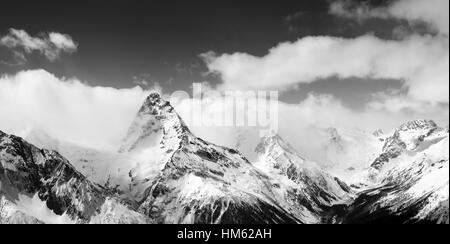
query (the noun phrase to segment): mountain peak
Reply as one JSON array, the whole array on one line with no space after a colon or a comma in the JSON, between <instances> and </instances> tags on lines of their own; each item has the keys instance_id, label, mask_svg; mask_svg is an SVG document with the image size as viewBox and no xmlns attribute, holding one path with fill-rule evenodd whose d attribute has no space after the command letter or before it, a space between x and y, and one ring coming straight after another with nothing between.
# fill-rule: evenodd
<instances>
[{"instance_id":1,"label":"mountain peak","mask_svg":"<svg viewBox=\"0 0 450 244\"><path fill-rule=\"evenodd\" d=\"M152 93L150 94L149 94L144 103L141 109L147 107L158 107L162 108L166 106L171 106L170 103L162 99L161 95L158 93Z\"/></svg>"},{"instance_id":2,"label":"mountain peak","mask_svg":"<svg viewBox=\"0 0 450 244\"><path fill-rule=\"evenodd\" d=\"M433 129L438 127L438 125L432 120L414 120L416 121L411 121L404 124L400 126L399 131L417 130L424 129Z\"/></svg>"},{"instance_id":3,"label":"mountain peak","mask_svg":"<svg viewBox=\"0 0 450 244\"><path fill-rule=\"evenodd\" d=\"M329 139L331 143L340 144L341 140L342 142L342 138L341 135L339 133L338 129L333 127L330 127L325 130L328 135Z\"/></svg>"},{"instance_id":4,"label":"mountain peak","mask_svg":"<svg viewBox=\"0 0 450 244\"><path fill-rule=\"evenodd\" d=\"M435 144L432 142L435 140L440 140L443 138L438 134L442 129L435 122L431 120L414 120L406 123L402 125L395 131L393 135L387 138L386 139L382 154L376 159L372 165L372 167L376 169L380 169L388 162L393 159L397 158L401 155L406 151L410 151L415 152L423 150L422 144L427 145ZM423 142L429 140L428 144Z\"/></svg>"},{"instance_id":5,"label":"mountain peak","mask_svg":"<svg viewBox=\"0 0 450 244\"><path fill-rule=\"evenodd\" d=\"M155 99L153 100L158 99L156 100L162 99L160 94L156 92L152 92L147 98L147 100L151 99Z\"/></svg>"},{"instance_id":6,"label":"mountain peak","mask_svg":"<svg viewBox=\"0 0 450 244\"><path fill-rule=\"evenodd\" d=\"M385 135L385 133L382 129L378 129L376 130L371 134L376 137L381 137Z\"/></svg>"},{"instance_id":7,"label":"mountain peak","mask_svg":"<svg viewBox=\"0 0 450 244\"><path fill-rule=\"evenodd\" d=\"M156 146L166 140L171 139L181 140L186 134L190 134L190 131L182 119L169 102L165 100L157 93L153 93L149 95L144 103L141 107L135 119L129 129L128 133L120 150L120 152L133 151L139 148L147 148Z\"/></svg>"},{"instance_id":8,"label":"mountain peak","mask_svg":"<svg viewBox=\"0 0 450 244\"><path fill-rule=\"evenodd\" d=\"M274 148L279 148L284 150L289 151L291 150L291 146L280 137L276 132L272 131L269 131L265 136L261 137L261 139L258 145L257 144L256 152L262 154L274 150Z\"/></svg>"}]
</instances>

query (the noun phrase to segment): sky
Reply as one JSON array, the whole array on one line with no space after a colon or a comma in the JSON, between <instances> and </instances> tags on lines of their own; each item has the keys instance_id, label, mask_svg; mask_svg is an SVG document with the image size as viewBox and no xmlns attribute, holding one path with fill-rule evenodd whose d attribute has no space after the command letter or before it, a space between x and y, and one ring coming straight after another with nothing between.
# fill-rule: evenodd
<instances>
[{"instance_id":1,"label":"sky","mask_svg":"<svg viewBox=\"0 0 450 244\"><path fill-rule=\"evenodd\" d=\"M25 69L43 68L57 76L76 77L93 85L130 88L144 80L151 84L157 82L168 91L188 90L193 82L209 81L216 85L221 79L212 75L205 75L208 70L199 55L211 51L218 53L228 53L243 52L258 56L266 55L269 49L281 42L292 41L308 36L325 35L350 38L371 32L378 36L393 39L392 30L398 20L372 20L362 24L356 24L351 20L329 14L329 2L325 0L281 1L257 1L253 0L241 1L208 1L204 0L182 1L117 1L79 1L75 4L61 4L57 1L9 1L0 21L0 33L4 35L12 28L25 31L32 37L44 32L68 33L78 44L77 51L69 55L64 55L56 62L52 62L39 55L27 55L27 62L23 65L9 65L5 63L14 63L14 56L4 47L0 49L3 58L0 71L12 73ZM285 94L286 101L299 101L307 97L305 92ZM382 83L374 87L367 87L365 92L392 87L398 87L399 83ZM323 91L320 87L306 87L304 91L312 90ZM339 85L336 78L331 78L331 83ZM373 1L375 5L384 1ZM322 88L327 91L327 86Z\"/></svg>"},{"instance_id":2,"label":"sky","mask_svg":"<svg viewBox=\"0 0 450 244\"><path fill-rule=\"evenodd\" d=\"M326 122L324 126L355 126L370 130L378 127L389 130L407 120L418 119L434 119L444 126L448 125L449 83L448 0L334 0L248 0L244 1L194 0L155 0L151 1L123 0L65 2L48 0L36 1L15 0L3 3L0 21L0 129L17 133L33 127L41 127L58 135L86 145L93 141L98 147L117 143L142 101L152 88L168 94L180 90L189 92L194 82L204 82L213 90L264 90L279 91L286 112L296 107L298 114L305 113L304 123ZM318 115L304 112L313 107ZM115 121L109 126L102 126L109 121Z\"/></svg>"}]
</instances>

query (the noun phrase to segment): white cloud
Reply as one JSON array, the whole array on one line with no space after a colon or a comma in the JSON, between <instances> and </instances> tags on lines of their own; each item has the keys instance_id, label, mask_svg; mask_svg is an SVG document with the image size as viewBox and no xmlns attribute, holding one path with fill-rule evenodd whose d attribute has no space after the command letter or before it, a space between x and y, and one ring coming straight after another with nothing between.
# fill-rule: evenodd
<instances>
[{"instance_id":1,"label":"white cloud","mask_svg":"<svg viewBox=\"0 0 450 244\"><path fill-rule=\"evenodd\" d=\"M385 8L371 8L367 2L357 2L350 0L342 0L338 1L335 1L330 4L329 11L331 14L346 18L351 18L360 21L370 18L388 18L389 14Z\"/></svg>"},{"instance_id":2,"label":"white cloud","mask_svg":"<svg viewBox=\"0 0 450 244\"><path fill-rule=\"evenodd\" d=\"M77 45L69 35L65 34L58 33L54 32L50 32L52 33L49 33L49 37L48 39L50 43L53 43L56 48L62 50L66 52L71 52L76 50L77 49Z\"/></svg>"},{"instance_id":3,"label":"white cloud","mask_svg":"<svg viewBox=\"0 0 450 244\"><path fill-rule=\"evenodd\" d=\"M76 51L78 46L74 41L70 35L52 32L41 37L35 37L31 36L24 30L19 30L11 28L8 34L4 36L0 37L0 46L5 46L11 49L14 49L16 53L19 48L28 54L34 51L38 51L51 61L55 60L59 57L62 52L71 53Z\"/></svg>"},{"instance_id":4,"label":"white cloud","mask_svg":"<svg viewBox=\"0 0 450 244\"><path fill-rule=\"evenodd\" d=\"M386 93L376 96L367 104L367 108L390 111L411 111L420 112L425 109L444 109L443 114L448 110L449 97L449 40L448 33L449 13L449 0L434 0L430 1L416 0L403 0L395 1L386 7L373 8L366 3L348 0L333 2L330 6L330 12L337 15L348 18L353 18L359 21L368 18L391 18L404 19L412 22L417 21L426 21L440 33L433 35L403 34L401 40L384 40L369 34L351 39L324 36L314 37L306 37L293 42L284 42L270 49L265 56L259 57L245 53L217 54L210 52L202 55L210 71L219 75L223 82L219 88L227 90L286 90L303 83L309 83L335 76L342 79L358 77L369 81L379 79L399 80L404 82L404 86L395 94Z\"/></svg>"},{"instance_id":5,"label":"white cloud","mask_svg":"<svg viewBox=\"0 0 450 244\"><path fill-rule=\"evenodd\" d=\"M347 39L331 37L307 37L292 43L288 42L282 43L271 49L265 57L258 57L243 53L217 55L209 53L204 56L210 71L217 73L222 77L223 82L222 89L285 89L299 83L310 83L325 78L335 76L341 78L362 77L360 78L391 79L404 80L410 96L422 101L449 103L448 83L449 71L448 38L435 38L427 36L412 36L400 41L394 41L382 40L371 35L367 35L353 39Z\"/></svg>"},{"instance_id":6,"label":"white cloud","mask_svg":"<svg viewBox=\"0 0 450 244\"><path fill-rule=\"evenodd\" d=\"M347 18L352 18L362 20L369 18L381 18L385 19L390 18L404 19L412 22L423 21L429 24L433 28L443 34L448 35L449 33L449 0L399 0L392 2L389 6L385 7L372 8L368 4L350 0L334 1L330 6L330 13Z\"/></svg>"},{"instance_id":7,"label":"white cloud","mask_svg":"<svg viewBox=\"0 0 450 244\"><path fill-rule=\"evenodd\" d=\"M373 8L366 3L347 0L331 2L330 12L345 18L353 18L359 21L369 18L396 18L411 21L424 21L437 30L440 34L432 36L428 35L421 36L416 34L402 35L401 40L384 40L371 35L366 35L351 39L324 36L318 37L306 37L293 42L284 42L270 49L265 56L259 57L244 53L223 54L219 55L211 52L202 55L210 71L219 75L222 79L223 83L220 88L228 90L258 90L262 89L285 90L302 83L311 83L322 79L336 76L342 79L357 77L369 80L383 79L400 80L404 82L404 87L396 94L387 93L375 96L367 105L368 108L390 111L410 111L421 112L425 109L448 109L449 97L449 39L448 34L449 2L445 0L424 1L420 0L403 0L395 1L386 7Z\"/></svg>"},{"instance_id":8,"label":"white cloud","mask_svg":"<svg viewBox=\"0 0 450 244\"><path fill-rule=\"evenodd\" d=\"M56 139L67 141L91 148L114 150L119 147L131 123L149 92L138 87L131 89L118 89L103 87L92 87L75 79L69 79L59 78L43 70L30 70L21 72L12 76L3 76L0 80L0 130L9 133L23 136L32 130L42 130ZM356 112L343 106L340 101L329 95L310 95L306 100L298 104L291 104L279 103L279 133L288 140L298 149L307 156L320 161L320 155L325 138L316 129L331 127L342 128L355 128L368 131L373 131L378 128L388 131L409 120L420 119L433 119L444 126L448 124L448 106L442 110L434 106L425 107L421 110L411 111L400 108L390 111L375 103L364 111ZM188 123L194 121L191 116L197 116L192 112L202 106L202 112L201 117L213 123L217 118L221 118L220 114L226 114L235 107L224 104L225 100L213 98L201 101L190 99L184 99L175 104L175 108ZM236 146L238 134L247 128L259 129L257 127L219 126L208 125L196 126L189 124L195 134L205 139L215 143L232 147ZM248 143L249 151L253 151L259 135L257 129L252 138L253 142Z\"/></svg>"},{"instance_id":9,"label":"white cloud","mask_svg":"<svg viewBox=\"0 0 450 244\"><path fill-rule=\"evenodd\" d=\"M395 107L391 110L387 110L382 106L373 105L362 111L354 111L346 107L337 99L330 95L320 95L310 94L307 99L298 104L287 104L279 101L278 133L303 154L308 157L319 162L323 160L324 147L329 141L329 135L323 133L326 128L333 127L341 131L349 129L353 131L365 131L369 134L378 129L389 132L408 121L420 119L432 119L442 126L448 125L448 105L441 108L434 106L427 106L420 110L411 111L402 107ZM218 118L223 118L223 114L230 114L230 110L236 109L223 99L204 100L202 101L187 99L176 104L175 108L186 121L194 134L208 141L233 148L240 142L240 149L249 159L253 159L256 146L259 141L260 131L268 128L265 127L241 126L215 126L214 121ZM202 107L201 117L205 120L210 122L209 125L195 126L192 117L197 115L198 107ZM397 101L392 101L396 106L402 104ZM407 108L411 104L404 104ZM252 116L253 113L246 116Z\"/></svg>"},{"instance_id":10,"label":"white cloud","mask_svg":"<svg viewBox=\"0 0 450 244\"><path fill-rule=\"evenodd\" d=\"M0 43L5 46L12 48L20 47L24 48L26 52L30 52L34 50L42 50L46 48L47 44L45 40L39 38L33 37L30 36L26 31L22 30L17 30L13 28L9 30L9 34L1 38Z\"/></svg>"},{"instance_id":11,"label":"white cloud","mask_svg":"<svg viewBox=\"0 0 450 244\"><path fill-rule=\"evenodd\" d=\"M130 124L148 93L138 87L131 89L118 89L103 87L92 87L75 79L58 78L43 70L30 70L21 72L12 76L3 76L0 80L0 130L21 136L32 130L42 130L56 138L94 148L111 149L117 148L127 131Z\"/></svg>"}]
</instances>

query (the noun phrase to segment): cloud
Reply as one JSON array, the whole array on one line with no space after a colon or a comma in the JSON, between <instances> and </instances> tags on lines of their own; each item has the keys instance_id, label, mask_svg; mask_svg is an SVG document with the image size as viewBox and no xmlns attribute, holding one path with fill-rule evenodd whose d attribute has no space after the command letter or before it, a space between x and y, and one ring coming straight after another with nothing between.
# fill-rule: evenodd
<instances>
[{"instance_id":1,"label":"cloud","mask_svg":"<svg viewBox=\"0 0 450 244\"><path fill-rule=\"evenodd\" d=\"M59 58L62 52L68 53L72 53L77 50L78 46L74 41L70 35L53 32L47 33L49 34L44 34L40 37L35 37L31 36L24 30L19 30L11 28L8 34L4 36L0 36L0 46L4 46L15 50L15 52L20 52L17 50L22 50L26 53L29 54L36 51L44 55L48 60L53 61Z\"/></svg>"},{"instance_id":2,"label":"cloud","mask_svg":"<svg viewBox=\"0 0 450 244\"><path fill-rule=\"evenodd\" d=\"M12 52L12 56L11 61L7 60L0 60L0 63L9 66L22 66L26 64L27 60L27 59L23 53L18 51L13 50Z\"/></svg>"},{"instance_id":3,"label":"cloud","mask_svg":"<svg viewBox=\"0 0 450 244\"><path fill-rule=\"evenodd\" d=\"M323 132L330 127L336 128L341 132L350 130L350 134L360 131L364 131L369 134L378 129L382 129L388 133L407 121L419 119L432 119L442 126L448 125L448 105L441 108L434 106L428 106L416 111L412 111L401 108L387 110L382 106L373 105L362 111L354 111L346 107L337 99L331 95L321 95L311 93L305 100L297 104L289 104L278 101L278 122L279 134L288 141L305 156L319 162L324 162L324 147L329 141L329 135ZM184 119L194 134L213 143L233 148L240 144L239 149L251 160L255 158L254 151L259 141L260 131L267 128L259 126L226 126L213 124L218 118L222 118L236 108L225 100L219 97L215 99L203 100L186 99L175 104L176 109ZM201 117L208 122L200 126L194 123L193 117L197 115L198 107L202 107ZM247 111L247 116L255 116L254 112ZM264 110L269 107L259 107L258 110ZM356 145L365 141L355 141ZM395 105L401 104L394 100ZM358 154L357 150L354 155Z\"/></svg>"},{"instance_id":4,"label":"cloud","mask_svg":"<svg viewBox=\"0 0 450 244\"><path fill-rule=\"evenodd\" d=\"M331 4L330 12L336 15L361 21L368 18L399 19L414 22L425 22L437 32L433 35L421 35L417 33L398 33L398 40L384 40L369 34L354 38L342 38L326 36L313 36L302 38L294 42L283 42L272 48L263 56L256 56L240 52L228 54L206 53L202 56L210 72L219 76L223 82L218 86L220 90L276 90L285 91L304 83L311 83L333 77L341 79L361 78L362 82L376 82L380 79L403 82L403 87L395 90L388 90L370 95L360 111L354 111L346 107L336 98L327 94L312 94L300 104L280 104L280 133L300 148L308 148L309 142L320 141L312 131L311 126L346 128L351 127L370 131L380 127L386 131L391 130L408 120L423 119L434 119L444 126L449 124L449 68L448 1L432 0L432 2L419 0L392 1L388 6L374 8L366 3L351 1L337 1ZM229 138L233 133L228 131L227 135L204 136L208 139L213 140ZM311 143L309 152L317 152L320 143ZM207 129L201 128L196 132L209 134Z\"/></svg>"},{"instance_id":5,"label":"cloud","mask_svg":"<svg viewBox=\"0 0 450 244\"><path fill-rule=\"evenodd\" d=\"M0 78L0 131L23 136L34 130L42 130L54 138L92 148L110 150L116 150L120 145L131 123L149 92L139 87L131 89L119 89L104 87L93 87L76 79L59 78L43 70L29 70ZM321 130L328 127L345 128L353 128L371 132L379 128L388 131L409 120L426 118L435 120L442 125L448 125L448 105L442 110L433 105L413 112L402 108L390 111L375 103L364 110L357 112L343 106L339 100L330 95L310 94L306 100L297 104L288 104L279 102L278 132L305 155L315 160L320 160L323 144L327 138L320 134ZM195 134L209 141L234 148L239 141L239 135L244 132L254 133L250 138L252 142L245 142L249 148L247 152L250 156L259 139L259 127L243 126L215 126L214 121L235 108L225 100L212 98L199 101L191 98L182 98L174 104L175 108L188 124ZM210 123L198 125L192 123L199 107L203 107L200 116ZM207 87L206 92L214 91L213 87ZM269 107L258 107L259 111ZM219 92L216 98L222 98Z\"/></svg>"},{"instance_id":6,"label":"cloud","mask_svg":"<svg viewBox=\"0 0 450 244\"><path fill-rule=\"evenodd\" d=\"M240 53L217 55L213 53L204 54L204 58L210 71L219 74L223 81L222 88L243 90L250 89L286 89L300 83L310 83L324 78L336 76L342 79L356 77L378 79L390 79L403 80L410 96L423 101L448 103L449 98L448 87L448 65L449 61L448 44L448 38L435 38L428 36L412 36L400 41L393 41L383 40L371 35L367 35L352 39L348 39L332 37L306 37L292 43L290 42L282 43L271 49L265 57L258 57L244 53Z\"/></svg>"},{"instance_id":7,"label":"cloud","mask_svg":"<svg viewBox=\"0 0 450 244\"><path fill-rule=\"evenodd\" d=\"M350 0L342 0L338 1L335 1L330 4L329 9L329 13L338 16L346 18L351 18L360 21L370 18L389 18L390 16L386 8L374 8L369 5L368 2L358 2Z\"/></svg>"},{"instance_id":8,"label":"cloud","mask_svg":"<svg viewBox=\"0 0 450 244\"><path fill-rule=\"evenodd\" d=\"M49 37L48 38L49 42L53 44L56 48L65 52L71 52L76 51L77 47L77 45L69 35L65 34L58 33L52 32L53 33L49 33Z\"/></svg>"},{"instance_id":9,"label":"cloud","mask_svg":"<svg viewBox=\"0 0 450 244\"><path fill-rule=\"evenodd\" d=\"M362 20L370 18L379 18L386 19L390 18L403 19L412 22L422 21L427 23L435 30L443 34L448 35L449 33L449 0L400 0L394 1L386 7L372 7L365 2L359 2L351 0L342 0L340 1L336 1L331 4L329 9L330 13L341 17L359 19L357 20Z\"/></svg>"},{"instance_id":10,"label":"cloud","mask_svg":"<svg viewBox=\"0 0 450 244\"><path fill-rule=\"evenodd\" d=\"M352 18L358 21L370 18L393 18L405 20L412 22L426 22L438 32L434 35L421 35L411 32L401 32L400 26L395 28L398 40L384 40L369 34L354 38L341 38L326 36L318 36L306 37L293 42L283 42L270 49L266 55L260 57L244 53L218 54L211 52L206 53L202 56L210 72L216 74L222 79L222 83L219 87L223 90L277 90L284 91L305 83L311 83L328 78L335 77L340 79L359 78L368 82L376 82L377 78L403 82L403 87L394 93L387 91L381 94L375 94L365 105L369 108L375 108L390 111L422 110L432 108L441 109L449 104L449 52L448 21L449 15L448 8L449 2L445 0L424 1L420 0L403 0L395 1L383 7L373 7L366 2L346 0L331 2L330 13L347 18Z\"/></svg>"},{"instance_id":11,"label":"cloud","mask_svg":"<svg viewBox=\"0 0 450 244\"><path fill-rule=\"evenodd\" d=\"M9 76L0 77L0 129L5 132L22 136L33 130L41 130L56 138L89 147L104 149L114 149L118 147L146 96L148 92L138 87L131 89L119 89L104 87L92 87L76 79L59 78L43 70L28 70Z\"/></svg>"}]
</instances>

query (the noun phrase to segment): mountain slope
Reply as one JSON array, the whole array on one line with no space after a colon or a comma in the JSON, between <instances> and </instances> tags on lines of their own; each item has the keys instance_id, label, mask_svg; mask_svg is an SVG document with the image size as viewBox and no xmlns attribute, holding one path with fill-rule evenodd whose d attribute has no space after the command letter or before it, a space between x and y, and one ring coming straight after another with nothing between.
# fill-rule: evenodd
<instances>
[{"instance_id":1,"label":"mountain slope","mask_svg":"<svg viewBox=\"0 0 450 244\"><path fill-rule=\"evenodd\" d=\"M283 140L288 141L292 144L292 148L306 158L314 162L321 168L348 184L351 184L359 180L359 174L367 169L373 161L378 155L383 146L383 142L377 137L371 134L357 129L339 128L326 128L318 126L310 126L308 129L308 135L291 135L289 130L280 131L278 134ZM237 149L247 158L252 162L257 161L260 156L255 150L260 142L260 128L244 128L239 130L235 136L235 143L231 143L232 147Z\"/></svg>"},{"instance_id":2,"label":"mountain slope","mask_svg":"<svg viewBox=\"0 0 450 244\"><path fill-rule=\"evenodd\" d=\"M124 213L131 217L131 223L147 223L148 219L118 202L107 190L89 181L80 173L65 159L57 152L38 148L15 136L10 136L0 131L0 195L8 210L2 213L5 220L17 219L17 214L21 214L23 219L28 219L27 222L44 222L43 217L36 207L41 204L40 209L53 217L64 216L65 222L78 223L98 222L103 223L123 223L122 216L112 216L103 211L106 204L112 205L117 208L121 207Z\"/></svg>"},{"instance_id":3,"label":"mountain slope","mask_svg":"<svg viewBox=\"0 0 450 244\"><path fill-rule=\"evenodd\" d=\"M139 209L159 223L295 223L300 221L293 217L278 204L267 176L261 173L235 150L221 147L208 143L193 135L172 107L157 94L151 94L142 107L130 129L121 152L137 155L141 158L148 157L148 166L143 162L142 168L150 167L159 170L157 174L142 175L142 170L137 170L129 174L136 173L136 186L146 190Z\"/></svg>"},{"instance_id":4,"label":"mountain slope","mask_svg":"<svg viewBox=\"0 0 450 244\"><path fill-rule=\"evenodd\" d=\"M417 120L415 121L407 122L394 131L392 135L385 138L381 154L373 161L365 177L368 184L380 182L386 177L385 173L402 162L407 161L411 162L415 156L426 151L430 147L438 143L448 137L448 131L438 126L434 121L426 120Z\"/></svg>"},{"instance_id":5,"label":"mountain slope","mask_svg":"<svg viewBox=\"0 0 450 244\"><path fill-rule=\"evenodd\" d=\"M286 201L285 205L300 219L307 219L307 223L320 223L326 221L328 211L334 205L341 204L345 204L352 201L353 195L349 187L337 178L330 175L323 170L313 162L308 160L301 156L287 143L277 134L272 133L262 139L256 150L260 157L255 166L270 176L278 182L278 186L277 191L282 197Z\"/></svg>"},{"instance_id":6,"label":"mountain slope","mask_svg":"<svg viewBox=\"0 0 450 244\"><path fill-rule=\"evenodd\" d=\"M385 146L379 158L376 159L368 173L372 186L361 192L346 214L339 219L342 223L449 223L449 138L448 131L438 127L434 122L421 120L407 123L401 126L391 137L387 138Z\"/></svg>"},{"instance_id":7,"label":"mountain slope","mask_svg":"<svg viewBox=\"0 0 450 244\"><path fill-rule=\"evenodd\" d=\"M338 161L353 155L348 149L360 138L363 142L361 147L370 146L359 156L355 156L355 161L324 168L305 158L279 136L274 133L260 139L255 150L245 137L241 142L252 158L252 163L235 150L211 144L195 136L168 102L164 101L158 94L152 94L146 100L131 126L122 146L118 152L106 152L89 149L56 140L42 133L30 134L29 138L40 145L57 150L69 158L73 165L57 152L36 147L18 137L8 135L0 131L0 223L161 223L214 224L345 223L449 223L449 132L432 121L420 120L404 124L390 136L378 132L375 136L334 129L324 130L329 137L326 147L327 157L335 153ZM351 165L361 171L379 142L385 144L369 166L357 183L351 188L328 172Z\"/></svg>"}]
</instances>

